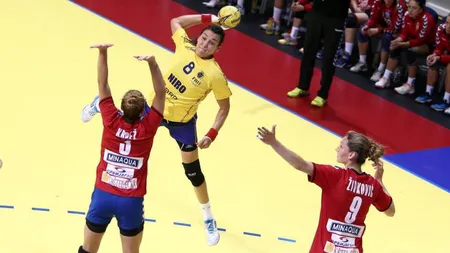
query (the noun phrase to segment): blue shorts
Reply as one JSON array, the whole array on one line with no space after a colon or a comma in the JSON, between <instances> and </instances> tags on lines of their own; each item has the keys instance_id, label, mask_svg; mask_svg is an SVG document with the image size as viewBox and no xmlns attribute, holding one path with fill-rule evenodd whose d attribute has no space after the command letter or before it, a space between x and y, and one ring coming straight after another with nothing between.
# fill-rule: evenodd
<instances>
[{"instance_id":1,"label":"blue shorts","mask_svg":"<svg viewBox=\"0 0 450 253\"><path fill-rule=\"evenodd\" d=\"M184 123L180 122L174 122L163 119L160 125L167 128L172 138L181 143L187 145L197 145L197 132L196 128L197 114L195 114L193 118L189 121ZM146 105L144 114L148 113L151 108L147 103Z\"/></svg>"},{"instance_id":2,"label":"blue shorts","mask_svg":"<svg viewBox=\"0 0 450 253\"><path fill-rule=\"evenodd\" d=\"M125 230L132 230L141 227L144 221L144 207L143 205L144 197L127 197L114 195L99 189L95 188L92 194L90 206L86 218L89 222L100 225L108 225L114 216L117 220L119 228Z\"/></svg>"}]
</instances>

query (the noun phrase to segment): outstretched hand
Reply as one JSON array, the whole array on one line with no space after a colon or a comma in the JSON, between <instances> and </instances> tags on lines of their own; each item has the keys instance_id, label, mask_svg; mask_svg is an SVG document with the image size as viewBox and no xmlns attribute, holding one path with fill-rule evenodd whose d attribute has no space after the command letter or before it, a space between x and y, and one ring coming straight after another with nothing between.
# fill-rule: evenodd
<instances>
[{"instance_id":1,"label":"outstretched hand","mask_svg":"<svg viewBox=\"0 0 450 253\"><path fill-rule=\"evenodd\" d=\"M270 145L274 144L276 141L276 135L275 137L276 127L278 125L273 125L272 130L273 131L270 131L264 127L258 127L258 133L257 138L261 140L264 143Z\"/></svg>"},{"instance_id":2,"label":"outstretched hand","mask_svg":"<svg viewBox=\"0 0 450 253\"><path fill-rule=\"evenodd\" d=\"M231 29L229 28L224 25L224 21L229 17L219 17L215 15L211 15L211 19L212 23L217 25L221 26L223 30L226 30Z\"/></svg>"},{"instance_id":3,"label":"outstretched hand","mask_svg":"<svg viewBox=\"0 0 450 253\"><path fill-rule=\"evenodd\" d=\"M101 44L95 44L90 47L91 48L98 48L100 50L106 50L108 48L113 46L113 44L107 43L103 43Z\"/></svg>"},{"instance_id":4,"label":"outstretched hand","mask_svg":"<svg viewBox=\"0 0 450 253\"><path fill-rule=\"evenodd\" d=\"M142 56L135 56L133 57L140 61L144 61L151 62L155 61L155 57L152 55L146 55Z\"/></svg>"}]
</instances>

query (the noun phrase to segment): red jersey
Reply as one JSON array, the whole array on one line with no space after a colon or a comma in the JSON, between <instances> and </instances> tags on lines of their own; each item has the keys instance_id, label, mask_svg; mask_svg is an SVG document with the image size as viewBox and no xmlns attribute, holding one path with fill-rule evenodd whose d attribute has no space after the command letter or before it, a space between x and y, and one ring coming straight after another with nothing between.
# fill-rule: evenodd
<instances>
[{"instance_id":1,"label":"red jersey","mask_svg":"<svg viewBox=\"0 0 450 253\"><path fill-rule=\"evenodd\" d=\"M312 10L313 4L313 0L298 0L297 2L302 5L303 5L305 13L306 12L310 12Z\"/></svg>"},{"instance_id":2,"label":"red jersey","mask_svg":"<svg viewBox=\"0 0 450 253\"><path fill-rule=\"evenodd\" d=\"M440 61L444 64L449 64L450 62L450 34L447 34L446 29L446 24L444 23L439 26L437 30L436 37L436 47L433 53L440 56Z\"/></svg>"},{"instance_id":3,"label":"red jersey","mask_svg":"<svg viewBox=\"0 0 450 253\"><path fill-rule=\"evenodd\" d=\"M356 1L358 2L358 7L365 12L369 12L370 14L370 12L373 7L374 1L376 0L360 0Z\"/></svg>"},{"instance_id":4,"label":"red jersey","mask_svg":"<svg viewBox=\"0 0 450 253\"><path fill-rule=\"evenodd\" d=\"M378 27L380 33L387 33L396 34L400 33L402 26L403 22L403 18L406 11L406 4L404 0L399 0L397 5L392 5L391 7L387 7L384 0L376 0L373 6L372 11L370 18L367 23L367 28L371 28Z\"/></svg>"},{"instance_id":5,"label":"red jersey","mask_svg":"<svg viewBox=\"0 0 450 253\"><path fill-rule=\"evenodd\" d=\"M95 187L115 195L131 197L143 197L146 193L147 164L155 135L162 119L162 114L152 107L150 111L141 120L131 124L127 123L121 112L116 108L112 97L108 97L101 100L99 103L103 124L103 132L101 144L101 158L97 168L97 174Z\"/></svg>"},{"instance_id":6,"label":"red jersey","mask_svg":"<svg viewBox=\"0 0 450 253\"><path fill-rule=\"evenodd\" d=\"M365 231L365 219L371 205L374 205L378 210L382 212L388 209L392 203L392 199L389 195L385 193L381 185L375 178L368 174L364 173L359 173L352 169L344 169L327 165L322 165L314 164L313 174L307 179L322 188L321 210L318 227L309 253L337 252L344 253L363 253L362 241L362 237Z\"/></svg>"},{"instance_id":7,"label":"red jersey","mask_svg":"<svg viewBox=\"0 0 450 253\"><path fill-rule=\"evenodd\" d=\"M432 15L428 11L423 11L416 19L412 19L408 14L408 12L405 14L403 22L403 27L400 35L403 41L409 41L411 48L420 46L426 44L435 44L436 23Z\"/></svg>"}]
</instances>

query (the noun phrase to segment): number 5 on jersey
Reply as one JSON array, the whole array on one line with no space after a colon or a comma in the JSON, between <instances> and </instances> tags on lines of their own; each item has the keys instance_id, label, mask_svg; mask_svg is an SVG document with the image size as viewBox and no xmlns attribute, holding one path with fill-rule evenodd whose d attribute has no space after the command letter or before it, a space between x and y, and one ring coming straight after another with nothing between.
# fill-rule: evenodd
<instances>
[{"instance_id":1,"label":"number 5 on jersey","mask_svg":"<svg viewBox=\"0 0 450 253\"><path fill-rule=\"evenodd\" d=\"M131 151L131 142L130 140L126 140L126 141L123 142L125 143L120 143L119 148L119 153L123 155L129 155Z\"/></svg>"}]
</instances>

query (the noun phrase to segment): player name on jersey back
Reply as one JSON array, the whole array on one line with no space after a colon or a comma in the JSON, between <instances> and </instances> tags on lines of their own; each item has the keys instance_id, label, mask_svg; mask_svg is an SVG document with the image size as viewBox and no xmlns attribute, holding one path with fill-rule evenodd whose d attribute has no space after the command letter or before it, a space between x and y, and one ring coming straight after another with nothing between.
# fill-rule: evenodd
<instances>
[{"instance_id":1,"label":"player name on jersey back","mask_svg":"<svg viewBox=\"0 0 450 253\"><path fill-rule=\"evenodd\" d=\"M352 192L356 194L365 196L369 197L373 197L374 186L370 184L366 184L355 181L351 176L349 179L349 182L346 189L346 190Z\"/></svg>"}]
</instances>

